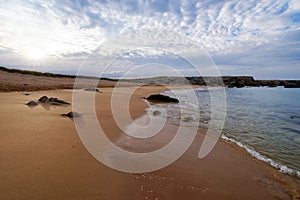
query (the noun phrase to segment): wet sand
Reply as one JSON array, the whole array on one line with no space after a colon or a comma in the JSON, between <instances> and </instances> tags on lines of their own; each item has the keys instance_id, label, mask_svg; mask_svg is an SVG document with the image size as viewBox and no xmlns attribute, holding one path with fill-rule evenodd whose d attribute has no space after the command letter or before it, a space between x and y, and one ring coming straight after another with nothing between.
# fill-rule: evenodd
<instances>
[{"instance_id":1,"label":"wet sand","mask_svg":"<svg viewBox=\"0 0 300 200\"><path fill-rule=\"evenodd\" d=\"M0 123L1 127L0 136L0 199L129 199L216 199L295 199L300 198L299 193L300 184L298 179L282 174L268 165L253 158L243 150L232 144L219 140L212 152L202 160L197 157L206 129L200 129L192 145L181 158L169 166L155 172L139 174L131 174L117 171L107 167L95 159L86 149L81 142L75 128L73 120L60 115L71 111L71 106L39 106L30 108L24 104L31 100L35 100L44 95L56 97L72 102L72 90L52 90L50 91L0 93ZM104 92L96 94L96 109L98 120L110 139L124 149L135 152L145 152L162 147L174 136L178 127L168 123L163 132L156 137L145 140L132 139L122 133L114 121L110 107L112 87L100 88ZM166 89L159 86L144 86L137 90L133 95L130 102L130 113L132 117L136 118L144 114L147 105L142 99L150 94L159 92ZM126 95L126 86L124 92L117 95ZM122 102L116 106L123 106ZM31 95L23 95L27 92Z\"/></svg>"}]
</instances>

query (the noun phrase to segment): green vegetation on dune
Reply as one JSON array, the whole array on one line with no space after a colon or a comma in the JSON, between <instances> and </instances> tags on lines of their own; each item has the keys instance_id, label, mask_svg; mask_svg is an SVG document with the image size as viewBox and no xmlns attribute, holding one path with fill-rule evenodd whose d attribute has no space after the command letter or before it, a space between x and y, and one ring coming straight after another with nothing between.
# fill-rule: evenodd
<instances>
[{"instance_id":1,"label":"green vegetation on dune","mask_svg":"<svg viewBox=\"0 0 300 200\"><path fill-rule=\"evenodd\" d=\"M28 75L39 76L49 77L58 78L73 78L73 79L77 77L80 78L95 79L100 79L97 77L87 76L78 76L72 75L58 74L47 72L41 72L26 70L15 69L3 67L4 66L0 66L0 70L3 71L10 73L24 74ZM99 78L102 80L118 81L116 79L104 78Z\"/></svg>"},{"instance_id":2,"label":"green vegetation on dune","mask_svg":"<svg viewBox=\"0 0 300 200\"><path fill-rule=\"evenodd\" d=\"M26 70L14 69L8 68L1 66L0 65L0 70L3 71L11 73L25 74L37 76L53 77L66 78L74 78L77 76L71 75L56 74L52 73L46 72L41 72Z\"/></svg>"},{"instance_id":3,"label":"green vegetation on dune","mask_svg":"<svg viewBox=\"0 0 300 200\"><path fill-rule=\"evenodd\" d=\"M213 76L195 77L175 77L161 76L159 77L146 78L128 79L118 79L104 78L100 78L101 80L118 81L134 83L139 83L155 85L156 84L160 85L167 84L186 84L199 85L218 86L237 87L237 88L249 86L252 87L258 87L263 86L272 87L283 86L287 88L300 88L300 80L256 80L251 76L225 76L217 77ZM11 69L4 67L0 66L0 70L11 73L25 74L29 75L38 76L60 78L71 78L73 79L78 78L95 79L99 79L98 77L88 76L82 76L68 75L58 74L46 72L40 72L25 70L15 69Z\"/></svg>"}]
</instances>

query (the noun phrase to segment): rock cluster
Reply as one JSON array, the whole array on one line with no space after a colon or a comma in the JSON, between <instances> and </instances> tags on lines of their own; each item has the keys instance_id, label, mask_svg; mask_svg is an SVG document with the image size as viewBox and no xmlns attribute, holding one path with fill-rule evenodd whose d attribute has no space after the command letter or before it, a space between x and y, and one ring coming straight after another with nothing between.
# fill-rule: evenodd
<instances>
[{"instance_id":1,"label":"rock cluster","mask_svg":"<svg viewBox=\"0 0 300 200\"><path fill-rule=\"evenodd\" d=\"M69 105L71 104L67 102L59 99L57 98L52 97L48 98L47 96L43 96L37 100L39 101L37 102L44 103L49 103L53 105Z\"/></svg>"},{"instance_id":2,"label":"rock cluster","mask_svg":"<svg viewBox=\"0 0 300 200\"><path fill-rule=\"evenodd\" d=\"M30 107L34 107L39 105L39 104L41 105L48 110L51 105L59 106L62 105L70 105L70 103L63 100L57 99L59 98L52 97L48 98L47 96L43 96L39 98L37 102L35 101L29 101L26 105ZM72 118L79 117L82 115L76 112L72 111L70 112L65 114L61 114L61 116Z\"/></svg>"}]
</instances>

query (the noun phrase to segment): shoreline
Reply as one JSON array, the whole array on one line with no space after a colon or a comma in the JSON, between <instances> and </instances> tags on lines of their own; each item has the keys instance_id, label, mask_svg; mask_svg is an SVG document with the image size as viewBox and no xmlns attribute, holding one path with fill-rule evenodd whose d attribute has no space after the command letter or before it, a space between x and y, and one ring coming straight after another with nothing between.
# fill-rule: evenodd
<instances>
[{"instance_id":1,"label":"shoreline","mask_svg":"<svg viewBox=\"0 0 300 200\"><path fill-rule=\"evenodd\" d=\"M276 169L281 173L289 175L294 178L296 178L300 180L300 171L294 168L288 166L265 155L261 153L253 147L243 143L233 138L232 138L225 133L223 133L220 135L220 139L221 139L225 142L231 144L233 144L239 148L243 149L244 150L246 154L248 154L252 157L256 158L256 159L265 163L269 166ZM164 94L165 90L161 93ZM197 87L192 88L195 89L197 89ZM177 90L179 90L175 88L175 92ZM168 93L165 94L168 95ZM204 125L199 125L202 126Z\"/></svg>"},{"instance_id":2,"label":"shoreline","mask_svg":"<svg viewBox=\"0 0 300 200\"><path fill-rule=\"evenodd\" d=\"M207 158L199 160L196 153L206 130L200 129L196 139L186 153L176 162L161 170L143 174L129 174L115 171L103 165L94 159L82 145L75 130L72 120L61 118L60 113L69 111L70 107L64 107L52 108L47 112L41 106L31 109L23 104L30 99L35 99L45 94L58 97L71 102L70 91L61 90L53 91L39 91L33 92L28 96L23 95L24 92L0 93L3 124L2 126L0 155L3 160L0 175L2 181L0 189L3 199L14 197L25 197L36 199L57 190L56 198L62 198L71 193L74 198L86 197L103 199L121 199L141 199L147 197L163 199L179 199L189 197L189 199L197 199L201 197L209 199L220 198L224 199L241 198L247 199L260 198L271 199L279 197L285 199L299 197L299 182L264 163L250 156L247 152L221 140ZM105 130L109 130L109 138L113 141L117 141L120 147L133 151L150 151L154 147L158 148L173 137L173 133L178 129L174 126L168 124L164 133L168 134L167 138L161 134L147 142L140 140L130 140L122 138L122 134L112 121L111 112L105 105L110 102L110 96L113 88L101 88L104 92L97 94L96 100L101 100L101 105L96 106L98 119L101 119L100 123ZM154 86L143 86L134 93L130 108L132 118L136 119L146 113L147 105L141 98L152 93L161 93L166 88ZM80 191L75 186L79 177L81 177ZM233 184L241 188L239 193L234 192ZM103 190L99 191L95 187L100 185ZM62 177L57 180L53 178L58 175ZM15 127L14 123L22 128ZM27 174L28 170L33 173ZM39 187L41 191L36 190Z\"/></svg>"},{"instance_id":3,"label":"shoreline","mask_svg":"<svg viewBox=\"0 0 300 200\"><path fill-rule=\"evenodd\" d=\"M280 173L291 176L292 178L296 178L300 180L300 171L291 168L285 165L266 156L262 154L256 150L252 147L242 143L238 141L223 134L221 135L221 139L225 142L233 144L238 147L244 150L245 152L246 153L258 160L279 171Z\"/></svg>"}]
</instances>

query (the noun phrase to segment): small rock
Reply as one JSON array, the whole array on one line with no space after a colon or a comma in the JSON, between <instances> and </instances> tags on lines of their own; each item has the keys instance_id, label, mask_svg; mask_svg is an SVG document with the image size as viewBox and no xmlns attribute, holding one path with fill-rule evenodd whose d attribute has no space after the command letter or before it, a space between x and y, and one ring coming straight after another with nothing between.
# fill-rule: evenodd
<instances>
[{"instance_id":1,"label":"small rock","mask_svg":"<svg viewBox=\"0 0 300 200\"><path fill-rule=\"evenodd\" d=\"M67 105L71 104L65 101L61 100L60 99L51 97L50 99L49 97L49 102L52 104L56 105L65 104Z\"/></svg>"},{"instance_id":2,"label":"small rock","mask_svg":"<svg viewBox=\"0 0 300 200\"><path fill-rule=\"evenodd\" d=\"M29 101L26 105L31 107L39 105L38 104L38 103L34 101Z\"/></svg>"},{"instance_id":3,"label":"small rock","mask_svg":"<svg viewBox=\"0 0 300 200\"><path fill-rule=\"evenodd\" d=\"M83 90L85 91L98 92L99 92L101 91L97 88L87 88Z\"/></svg>"},{"instance_id":4,"label":"small rock","mask_svg":"<svg viewBox=\"0 0 300 200\"><path fill-rule=\"evenodd\" d=\"M157 116L161 114L162 113L158 110L154 110L156 111L153 111L152 115L153 113L153 116Z\"/></svg>"},{"instance_id":5,"label":"small rock","mask_svg":"<svg viewBox=\"0 0 300 200\"><path fill-rule=\"evenodd\" d=\"M66 114L62 114L62 116L72 118L80 117L82 115L76 112L70 112Z\"/></svg>"},{"instance_id":6,"label":"small rock","mask_svg":"<svg viewBox=\"0 0 300 200\"><path fill-rule=\"evenodd\" d=\"M23 94L26 96L31 95L28 93Z\"/></svg>"},{"instance_id":7,"label":"small rock","mask_svg":"<svg viewBox=\"0 0 300 200\"><path fill-rule=\"evenodd\" d=\"M47 96L43 96L37 100L39 101L37 102L45 103L49 102L49 100Z\"/></svg>"}]
</instances>

